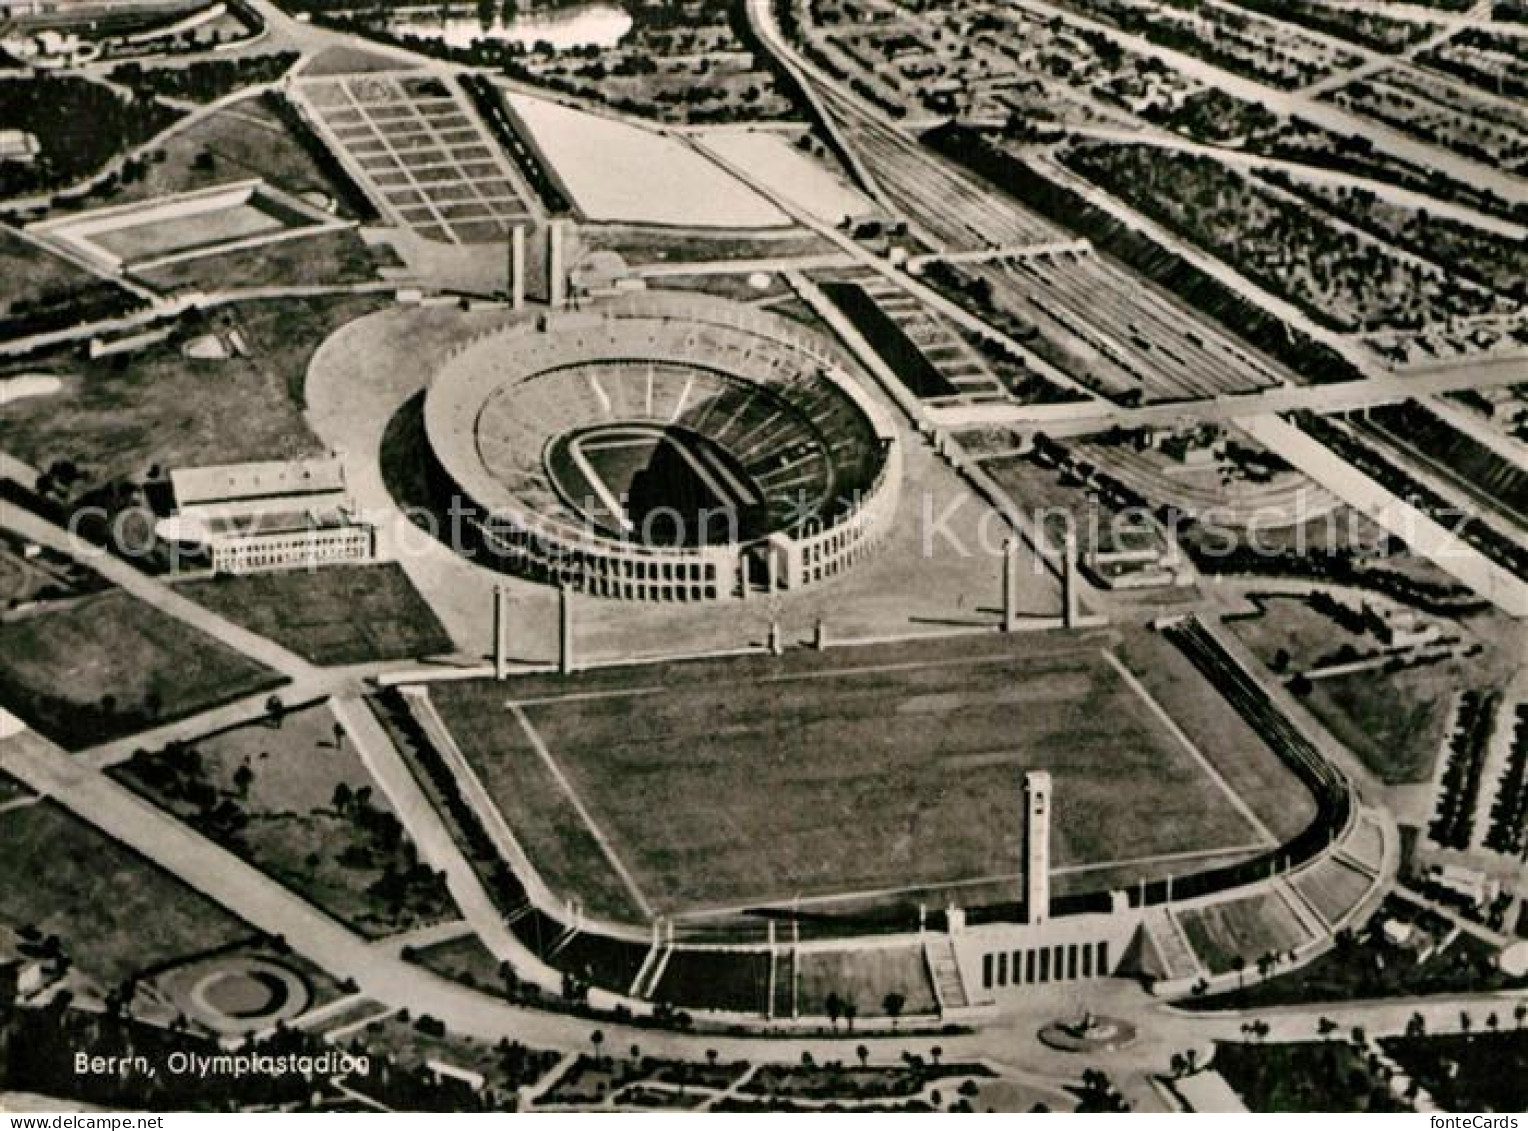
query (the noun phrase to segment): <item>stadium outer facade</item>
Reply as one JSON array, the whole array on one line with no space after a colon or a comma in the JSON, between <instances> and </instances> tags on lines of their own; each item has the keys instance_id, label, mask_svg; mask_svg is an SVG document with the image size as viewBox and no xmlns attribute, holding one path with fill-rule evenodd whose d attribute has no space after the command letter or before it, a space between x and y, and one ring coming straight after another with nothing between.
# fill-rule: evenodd
<instances>
[{"instance_id":1,"label":"stadium outer facade","mask_svg":"<svg viewBox=\"0 0 1528 1131\"><path fill-rule=\"evenodd\" d=\"M868 556L895 518L903 461L894 423L808 331L780 316L711 296L642 293L611 300L593 311L546 313L488 332L459 345L432 377L425 405L425 430L440 485L464 501L487 555L509 572L607 598L685 602L729 599L754 591L793 590L837 575ZM738 537L713 543L660 545L601 527L559 483L551 454L580 432L615 426L646 426L682 432L722 451L753 494L761 522Z\"/></svg>"}]
</instances>

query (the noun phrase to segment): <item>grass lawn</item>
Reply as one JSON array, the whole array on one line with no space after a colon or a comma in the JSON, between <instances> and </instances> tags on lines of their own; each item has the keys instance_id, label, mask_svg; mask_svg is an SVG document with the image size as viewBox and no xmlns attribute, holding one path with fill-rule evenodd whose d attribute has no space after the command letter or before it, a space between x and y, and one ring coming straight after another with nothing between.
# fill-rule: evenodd
<instances>
[{"instance_id":1,"label":"grass lawn","mask_svg":"<svg viewBox=\"0 0 1528 1131\"><path fill-rule=\"evenodd\" d=\"M1364 1055L1343 1041L1282 1044L1217 1044L1213 1065L1253 1112L1394 1112L1411 1110L1393 1096L1379 1076L1368 1069Z\"/></svg>"},{"instance_id":2,"label":"grass lawn","mask_svg":"<svg viewBox=\"0 0 1528 1131\"><path fill-rule=\"evenodd\" d=\"M503 996L504 984L499 961L474 934L412 950L408 959L445 978L488 993Z\"/></svg>"},{"instance_id":3,"label":"grass lawn","mask_svg":"<svg viewBox=\"0 0 1528 1131\"><path fill-rule=\"evenodd\" d=\"M708 1093L688 1093L688 1088L726 1089L744 1074L748 1066L744 1061L704 1063L663 1060L644 1056L624 1057L606 1056L580 1056L548 1092L540 1105L588 1105L618 1093L620 1106L690 1108L701 1102ZM643 1082L668 1088L644 1087Z\"/></svg>"},{"instance_id":4,"label":"grass lawn","mask_svg":"<svg viewBox=\"0 0 1528 1131\"><path fill-rule=\"evenodd\" d=\"M1033 511L1065 511L1070 513L1078 530L1085 530L1089 528L1088 514L1098 512L1100 525L1106 521L1110 512L1091 497L1083 487L1063 478L1055 469L1043 467L1026 457L1013 456L983 461L982 467L1017 505Z\"/></svg>"},{"instance_id":5,"label":"grass lawn","mask_svg":"<svg viewBox=\"0 0 1528 1131\"><path fill-rule=\"evenodd\" d=\"M769 1003L771 957L766 951L736 951L676 950L668 959L654 991L654 998L687 1009L710 1009L756 1015L763 1015Z\"/></svg>"},{"instance_id":6,"label":"grass lawn","mask_svg":"<svg viewBox=\"0 0 1528 1131\"><path fill-rule=\"evenodd\" d=\"M628 920L641 919L640 911L603 854L597 842L547 768L525 745L523 735L502 707L507 696L504 686L496 683L438 684L430 690L432 699L448 722L455 740L497 802L542 878L558 892L580 896L591 913Z\"/></svg>"},{"instance_id":7,"label":"grass lawn","mask_svg":"<svg viewBox=\"0 0 1528 1131\"><path fill-rule=\"evenodd\" d=\"M1497 1012L1503 1032L1478 1031L1469 1035L1428 1036L1420 1038L1389 1038L1381 1042L1386 1051L1421 1085L1445 1111L1518 1113L1528 1110L1528 1030L1512 1029L1516 1023L1508 1007ZM1484 1028L1484 1006L1474 1018L1476 1025Z\"/></svg>"},{"instance_id":8,"label":"grass lawn","mask_svg":"<svg viewBox=\"0 0 1528 1131\"><path fill-rule=\"evenodd\" d=\"M125 260L147 259L255 236L263 236L305 223L305 218L288 218L275 210L261 206L259 198L212 209L198 209L183 216L163 218L118 226L99 231L90 237L90 242Z\"/></svg>"},{"instance_id":9,"label":"grass lawn","mask_svg":"<svg viewBox=\"0 0 1528 1131\"><path fill-rule=\"evenodd\" d=\"M1293 886L1309 901L1328 923L1335 924L1355 908L1368 892L1373 883L1371 877L1336 857L1328 857L1316 866L1302 873L1292 881Z\"/></svg>"},{"instance_id":10,"label":"grass lawn","mask_svg":"<svg viewBox=\"0 0 1528 1131\"><path fill-rule=\"evenodd\" d=\"M971 1102L975 1111L981 1113L1005 1113L1012 1114L1042 1111L1070 1110L1057 1094L1030 1085L1007 1079L979 1081L977 1095Z\"/></svg>"},{"instance_id":11,"label":"grass lawn","mask_svg":"<svg viewBox=\"0 0 1528 1131\"><path fill-rule=\"evenodd\" d=\"M115 589L64 606L17 615L0 623L0 702L43 734L69 749L78 749L176 719L283 683L282 677L198 631Z\"/></svg>"},{"instance_id":12,"label":"grass lawn","mask_svg":"<svg viewBox=\"0 0 1528 1131\"><path fill-rule=\"evenodd\" d=\"M542 1103L547 1104L570 1105L597 1104L614 1091L645 1077L640 1062L609 1056L580 1056L545 1094Z\"/></svg>"},{"instance_id":13,"label":"grass lawn","mask_svg":"<svg viewBox=\"0 0 1528 1131\"><path fill-rule=\"evenodd\" d=\"M1449 720L1448 701L1462 678L1458 665L1446 664L1396 672L1366 671L1316 680L1303 701L1317 719L1387 785L1428 781Z\"/></svg>"},{"instance_id":14,"label":"grass lawn","mask_svg":"<svg viewBox=\"0 0 1528 1131\"><path fill-rule=\"evenodd\" d=\"M347 45L325 48L303 70L304 76L317 76L411 69L414 64L395 58L377 54Z\"/></svg>"},{"instance_id":15,"label":"grass lawn","mask_svg":"<svg viewBox=\"0 0 1528 1131\"><path fill-rule=\"evenodd\" d=\"M380 936L445 919L455 912L442 882L423 864L386 801L376 794L371 778L324 703L284 713L278 726L262 722L232 728L153 755L139 754L112 773L127 785L368 936Z\"/></svg>"},{"instance_id":16,"label":"grass lawn","mask_svg":"<svg viewBox=\"0 0 1528 1131\"><path fill-rule=\"evenodd\" d=\"M215 290L229 279L238 279L241 286L286 286L321 282L344 283L377 280L379 259L355 231L343 230L266 244L258 247L182 261L135 273L152 287L169 290L184 288ZM380 262L388 262L388 252L380 252Z\"/></svg>"},{"instance_id":17,"label":"grass lawn","mask_svg":"<svg viewBox=\"0 0 1528 1131\"><path fill-rule=\"evenodd\" d=\"M276 114L266 107L260 97L243 99L214 113L163 142L164 160L146 164L142 179L122 186L108 203L121 204L257 177L297 195L320 193L331 200L340 201L341 194Z\"/></svg>"},{"instance_id":18,"label":"grass lawn","mask_svg":"<svg viewBox=\"0 0 1528 1131\"><path fill-rule=\"evenodd\" d=\"M1195 951L1214 975L1234 970L1234 960L1240 956L1248 970L1255 970L1257 959L1266 952L1285 954L1311 937L1290 909L1276 896L1270 894L1232 901L1180 913L1178 917Z\"/></svg>"},{"instance_id":19,"label":"grass lawn","mask_svg":"<svg viewBox=\"0 0 1528 1131\"><path fill-rule=\"evenodd\" d=\"M101 288L120 293L116 286L29 242L5 227L0 226L0 323L12 316L18 304L34 309L54 306L85 289Z\"/></svg>"},{"instance_id":20,"label":"grass lawn","mask_svg":"<svg viewBox=\"0 0 1528 1131\"><path fill-rule=\"evenodd\" d=\"M348 664L429 656L452 651L454 645L440 623L396 562L377 565L338 565L316 570L220 577L181 584L181 593L251 630L272 639L316 664Z\"/></svg>"},{"instance_id":21,"label":"grass lawn","mask_svg":"<svg viewBox=\"0 0 1528 1131\"><path fill-rule=\"evenodd\" d=\"M1202 998L1188 998L1178 1003L1183 1008L1209 1010L1254 1009L1290 1005L1464 993L1528 987L1528 978L1511 984L1494 965L1492 948L1468 935L1461 935L1447 948L1419 962L1415 952L1386 943L1377 927L1386 917L1414 918L1407 905L1390 899L1364 929L1352 935L1338 934L1338 946L1305 965L1266 981L1250 983L1244 989Z\"/></svg>"},{"instance_id":22,"label":"grass lawn","mask_svg":"<svg viewBox=\"0 0 1528 1131\"><path fill-rule=\"evenodd\" d=\"M704 232L666 233L661 228L611 226L603 228L592 228L580 235L587 248L616 250L634 265L662 262L694 262L764 258L789 258L833 253L837 248L822 237L806 233L780 238L724 236L708 236Z\"/></svg>"},{"instance_id":23,"label":"grass lawn","mask_svg":"<svg viewBox=\"0 0 1528 1131\"><path fill-rule=\"evenodd\" d=\"M763 299L772 299L792 294L780 274L765 274L768 284L761 288L752 286L750 276L734 275L703 275L661 276L650 279L647 284L653 289L691 291L715 295L741 302L753 302Z\"/></svg>"},{"instance_id":24,"label":"grass lawn","mask_svg":"<svg viewBox=\"0 0 1528 1131\"><path fill-rule=\"evenodd\" d=\"M805 1015L825 1016L827 995L836 994L839 1000L853 1002L860 1017L886 1016L885 1001L888 994L897 993L904 998L901 1014L905 1016L937 1012L937 1005L927 971L921 946L906 946L852 951L800 951L797 957L800 978L798 1004L799 1012Z\"/></svg>"},{"instance_id":25,"label":"grass lawn","mask_svg":"<svg viewBox=\"0 0 1528 1131\"><path fill-rule=\"evenodd\" d=\"M0 770L0 804L26 797L31 795L29 791L20 781Z\"/></svg>"},{"instance_id":26,"label":"grass lawn","mask_svg":"<svg viewBox=\"0 0 1528 1131\"><path fill-rule=\"evenodd\" d=\"M10 926L32 925L45 934L57 934L78 968L109 988L136 972L253 936L255 930L147 861L49 801L0 814L0 837L6 848L0 855L0 917Z\"/></svg>"},{"instance_id":27,"label":"grass lawn","mask_svg":"<svg viewBox=\"0 0 1528 1131\"><path fill-rule=\"evenodd\" d=\"M622 1088L617 1094L614 1101L619 1109L634 1108L644 1110L673 1110L690 1111L695 1109L710 1097L705 1093L695 1094L656 1088L638 1083Z\"/></svg>"},{"instance_id":28,"label":"grass lawn","mask_svg":"<svg viewBox=\"0 0 1528 1131\"><path fill-rule=\"evenodd\" d=\"M1265 611L1259 616L1226 618L1224 623L1266 667L1276 671L1275 658L1283 650L1289 657L1287 668L1291 672L1303 670L1347 644L1360 651L1372 651L1383 647L1377 639L1366 634L1352 632L1335 620L1315 609L1305 600L1297 597L1271 596L1262 599Z\"/></svg>"},{"instance_id":29,"label":"grass lawn","mask_svg":"<svg viewBox=\"0 0 1528 1131\"><path fill-rule=\"evenodd\" d=\"M496 1044L456 1034L441 1036L424 1033L402 1013L370 1024L348 1041L346 1046L372 1056L373 1078L353 1073L348 1082L359 1091L385 1102L389 1099L387 1077L400 1078L399 1067L416 1070L432 1059L483 1074L489 1087L510 1093L541 1078L557 1064L561 1055L554 1051L531 1048L507 1039ZM399 1110L404 1110L408 1098L413 1092L406 1079L396 1079L400 1094L395 1098ZM473 1097L463 1085L465 1110L475 1110L482 1097Z\"/></svg>"},{"instance_id":30,"label":"grass lawn","mask_svg":"<svg viewBox=\"0 0 1528 1131\"><path fill-rule=\"evenodd\" d=\"M32 791L3 770L0 770L0 806L9 801L19 801L32 795Z\"/></svg>"},{"instance_id":31,"label":"grass lawn","mask_svg":"<svg viewBox=\"0 0 1528 1131\"><path fill-rule=\"evenodd\" d=\"M65 387L53 395L9 404L0 425L0 448L44 469L59 458L75 461L91 484L145 476L151 468L323 455L323 445L311 434L302 415L302 390L310 357L326 337L343 324L387 305L388 300L368 295L263 301L220 310L214 317L221 328L238 328L253 356L219 361L186 359L170 341L121 359L71 359L56 367Z\"/></svg>"},{"instance_id":32,"label":"grass lawn","mask_svg":"<svg viewBox=\"0 0 1528 1131\"><path fill-rule=\"evenodd\" d=\"M782 1098L861 1100L914 1095L934 1081L963 1077L979 1079L993 1075L988 1068L975 1064L955 1064L935 1065L921 1060L912 1065L872 1066L848 1065L841 1062L829 1062L814 1066L763 1065L742 1088L743 1093Z\"/></svg>"},{"instance_id":33,"label":"grass lawn","mask_svg":"<svg viewBox=\"0 0 1528 1131\"><path fill-rule=\"evenodd\" d=\"M0 607L8 609L31 602L58 600L101 591L110 587L108 582L88 566L67 555L38 546L28 553L27 540L9 531L0 531Z\"/></svg>"},{"instance_id":34,"label":"grass lawn","mask_svg":"<svg viewBox=\"0 0 1528 1131\"><path fill-rule=\"evenodd\" d=\"M1024 770L1049 769L1056 778L1055 860L1065 866L1247 844L1255 835L1203 771L1100 655L1102 635L1064 639L974 637L956 640L587 673L566 681L540 678L440 685L431 693L468 757L549 883L558 891L582 891L609 866L568 839L572 806L505 702L512 695L654 908L666 911L883 888L902 889L1013 873L1018 869L1018 792Z\"/></svg>"}]
</instances>

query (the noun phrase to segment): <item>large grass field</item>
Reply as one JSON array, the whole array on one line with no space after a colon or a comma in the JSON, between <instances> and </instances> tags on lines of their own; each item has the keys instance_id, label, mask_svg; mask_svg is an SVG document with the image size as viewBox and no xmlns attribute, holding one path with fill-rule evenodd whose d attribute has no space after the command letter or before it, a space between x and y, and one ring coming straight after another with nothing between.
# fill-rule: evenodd
<instances>
[{"instance_id":1,"label":"large grass field","mask_svg":"<svg viewBox=\"0 0 1528 1131\"><path fill-rule=\"evenodd\" d=\"M0 324L21 312L47 310L69 303L84 292L92 295L91 301L97 302L108 294L116 296L113 300L122 306L131 305L130 298L115 286L62 258L24 239L6 227L0 226Z\"/></svg>"},{"instance_id":2,"label":"large grass field","mask_svg":"<svg viewBox=\"0 0 1528 1131\"><path fill-rule=\"evenodd\" d=\"M182 584L179 592L317 664L348 664L431 656L452 651L452 641L398 564L386 563L375 565L344 565L315 570L219 577Z\"/></svg>"},{"instance_id":3,"label":"large grass field","mask_svg":"<svg viewBox=\"0 0 1528 1131\"><path fill-rule=\"evenodd\" d=\"M78 749L170 721L281 684L282 677L202 633L115 589L83 598L68 605L15 616L0 623L0 702L45 736L66 747Z\"/></svg>"},{"instance_id":4,"label":"large grass field","mask_svg":"<svg viewBox=\"0 0 1528 1131\"><path fill-rule=\"evenodd\" d=\"M1528 1109L1528 1034L1515 1019L1508 1003L1496 1011L1501 1028L1513 1031L1386 1039L1382 1043L1386 1051L1423 1086L1443 1110L1453 1112L1521 1112ZM1483 1006L1473 1012L1476 1025L1482 1026L1489 1007Z\"/></svg>"},{"instance_id":5,"label":"large grass field","mask_svg":"<svg viewBox=\"0 0 1528 1131\"><path fill-rule=\"evenodd\" d=\"M1303 700L1312 713L1337 739L1352 750L1381 780L1391 785L1429 781L1449 720L1450 694L1467 679L1460 664L1451 663L1397 672L1364 671L1316 680Z\"/></svg>"},{"instance_id":6,"label":"large grass field","mask_svg":"<svg viewBox=\"0 0 1528 1131\"><path fill-rule=\"evenodd\" d=\"M1261 599L1263 610L1259 615L1227 618L1224 623L1266 667L1279 671L1278 661L1281 651L1286 657L1282 670L1291 673L1320 665L1338 649L1346 645L1360 652L1377 650L1383 646L1376 638L1364 632L1356 632L1311 606L1305 599L1293 596L1269 596Z\"/></svg>"},{"instance_id":7,"label":"large grass field","mask_svg":"<svg viewBox=\"0 0 1528 1131\"><path fill-rule=\"evenodd\" d=\"M57 934L77 967L109 989L131 974L250 937L254 929L145 860L52 803L44 802L0 814L0 921L14 927L32 926L44 934Z\"/></svg>"},{"instance_id":8,"label":"large grass field","mask_svg":"<svg viewBox=\"0 0 1528 1131\"><path fill-rule=\"evenodd\" d=\"M1055 777L1054 864L1082 866L1248 846L1260 838L1222 789L1103 656L1109 636L983 637L596 672L576 677L438 685L430 692L465 753L548 883L560 893L581 895L592 910L628 915L638 902L609 857L620 861L653 911L670 914L870 891L920 889L1016 876L1019 869L1020 788L1023 771L1045 769ZM1247 782L1296 795L1300 787L1274 763ZM1215 749L1221 760L1255 762L1273 757L1245 746Z\"/></svg>"},{"instance_id":9,"label":"large grass field","mask_svg":"<svg viewBox=\"0 0 1528 1131\"><path fill-rule=\"evenodd\" d=\"M302 416L302 389L310 357L326 337L340 325L385 306L388 300L369 295L263 301L223 310L216 315L218 329L237 329L250 347L251 357L217 361L187 359L173 342L152 346L127 358L89 360L62 356L47 367L58 374L64 386L57 394L8 404L0 426L0 448L41 468L65 458L79 465L90 484L144 476L150 468L321 455L324 446L311 434Z\"/></svg>"},{"instance_id":10,"label":"large grass field","mask_svg":"<svg viewBox=\"0 0 1528 1131\"><path fill-rule=\"evenodd\" d=\"M1309 940L1309 935L1291 909L1274 894L1263 894L1182 912L1178 917L1191 944L1208 969L1215 975L1234 970L1237 957L1244 961L1244 969L1255 969L1258 958L1268 952L1284 954Z\"/></svg>"},{"instance_id":11,"label":"large grass field","mask_svg":"<svg viewBox=\"0 0 1528 1131\"><path fill-rule=\"evenodd\" d=\"M414 847L327 706L322 703L283 713L277 726L263 721L235 727L156 754L140 753L112 772L127 785L362 933L377 937L447 918L455 912L443 885L419 860Z\"/></svg>"},{"instance_id":12,"label":"large grass field","mask_svg":"<svg viewBox=\"0 0 1528 1131\"><path fill-rule=\"evenodd\" d=\"M260 97L241 99L167 138L160 148L163 158L146 163L142 178L122 186L109 203L120 204L252 178L260 178L295 194L321 194L337 201L340 214L346 213L342 194L306 148Z\"/></svg>"},{"instance_id":13,"label":"large grass field","mask_svg":"<svg viewBox=\"0 0 1528 1131\"><path fill-rule=\"evenodd\" d=\"M402 261L385 244L372 248L351 228L209 256L185 260L134 273L146 283L160 289L191 288L214 291L225 281L234 277L245 287L290 285L304 281L343 282L364 282L378 279L378 267L400 265Z\"/></svg>"},{"instance_id":14,"label":"large grass field","mask_svg":"<svg viewBox=\"0 0 1528 1131\"><path fill-rule=\"evenodd\" d=\"M920 945L850 951L826 951L804 950L796 953L800 981L797 1003L800 1013L810 1016L822 1016L828 1014L827 999L834 995L841 1001L853 1002L860 1016L885 1016L887 995L896 994L902 997L900 1013L907 1015L936 1012L937 1004Z\"/></svg>"},{"instance_id":15,"label":"large grass field","mask_svg":"<svg viewBox=\"0 0 1528 1131\"><path fill-rule=\"evenodd\" d=\"M1384 1079L1369 1066L1363 1053L1342 1040L1283 1044L1216 1043L1213 1064L1252 1112L1327 1112L1350 1111L1389 1112L1409 1110L1392 1095Z\"/></svg>"},{"instance_id":16,"label":"large grass field","mask_svg":"<svg viewBox=\"0 0 1528 1131\"><path fill-rule=\"evenodd\" d=\"M1158 634L1138 630L1124 633L1119 652L1129 668L1201 752L1211 759L1229 784L1280 842L1289 840L1309 824L1316 812L1314 799L1269 749L1253 728L1206 681L1181 650Z\"/></svg>"},{"instance_id":17,"label":"large grass field","mask_svg":"<svg viewBox=\"0 0 1528 1131\"><path fill-rule=\"evenodd\" d=\"M144 259L183 252L267 234L303 224L301 219L289 219L273 209L261 207L259 199L213 209L195 211L181 216L167 217L134 224L127 224L94 234L90 241L124 260Z\"/></svg>"}]
</instances>

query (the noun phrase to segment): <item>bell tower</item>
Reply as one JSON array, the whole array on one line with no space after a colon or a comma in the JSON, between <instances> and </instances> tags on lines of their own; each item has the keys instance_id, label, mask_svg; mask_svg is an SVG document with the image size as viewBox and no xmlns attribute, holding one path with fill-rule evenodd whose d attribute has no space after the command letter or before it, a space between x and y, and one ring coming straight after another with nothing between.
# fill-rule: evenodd
<instances>
[{"instance_id":1,"label":"bell tower","mask_svg":"<svg viewBox=\"0 0 1528 1131\"><path fill-rule=\"evenodd\" d=\"M1023 792L1024 815L1023 836L1024 913L1026 922L1031 925L1043 924L1048 918L1050 901L1049 875L1052 780L1048 772L1036 771L1025 773Z\"/></svg>"}]
</instances>

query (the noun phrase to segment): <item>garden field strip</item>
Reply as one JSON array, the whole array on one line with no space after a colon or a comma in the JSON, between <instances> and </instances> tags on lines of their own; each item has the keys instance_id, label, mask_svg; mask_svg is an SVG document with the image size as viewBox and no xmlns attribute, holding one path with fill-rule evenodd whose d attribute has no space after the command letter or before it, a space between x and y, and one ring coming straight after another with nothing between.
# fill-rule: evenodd
<instances>
[{"instance_id":1,"label":"garden field strip","mask_svg":"<svg viewBox=\"0 0 1528 1131\"><path fill-rule=\"evenodd\" d=\"M1012 871L947 882L877 888L801 897L783 896L777 900L754 901L687 910L671 916L678 921L730 916L758 909L762 906L819 906L886 898L937 891L949 891L1019 881L1024 877L1022 871ZM1225 848L1201 849L1051 868L1051 876L1079 875L1125 867L1148 867L1160 864L1222 858L1241 853L1252 854L1263 850L1267 845L1259 842Z\"/></svg>"},{"instance_id":2,"label":"garden field strip","mask_svg":"<svg viewBox=\"0 0 1528 1131\"><path fill-rule=\"evenodd\" d=\"M855 666L762 676L753 681L762 684L772 684L834 679L857 675L871 675L968 666L986 666L1013 662L1012 657L995 655L977 657L914 661L876 665ZM512 709L525 707L654 695L672 691L669 686L644 686L627 689L619 688L604 691L576 692L567 694L507 700L506 705Z\"/></svg>"},{"instance_id":3,"label":"garden field strip","mask_svg":"<svg viewBox=\"0 0 1528 1131\"><path fill-rule=\"evenodd\" d=\"M396 222L416 229L427 238L456 243L478 242L487 226L499 237L516 224L533 220L537 212L527 190L496 143L456 89L444 79L422 80L405 76L352 77L345 79L309 79L301 92L332 143L357 168L373 194Z\"/></svg>"},{"instance_id":4,"label":"garden field strip","mask_svg":"<svg viewBox=\"0 0 1528 1131\"><path fill-rule=\"evenodd\" d=\"M367 122L376 140L382 144L384 151L400 169L404 177L416 191L420 188L414 169L400 157L393 143L372 118L368 117ZM423 205L431 214L439 225L449 232L449 228L440 212L436 202L428 194L419 193L423 200ZM349 84L342 84L341 88L354 107L365 114L365 105L359 101ZM391 193L384 193L391 202Z\"/></svg>"}]
</instances>

